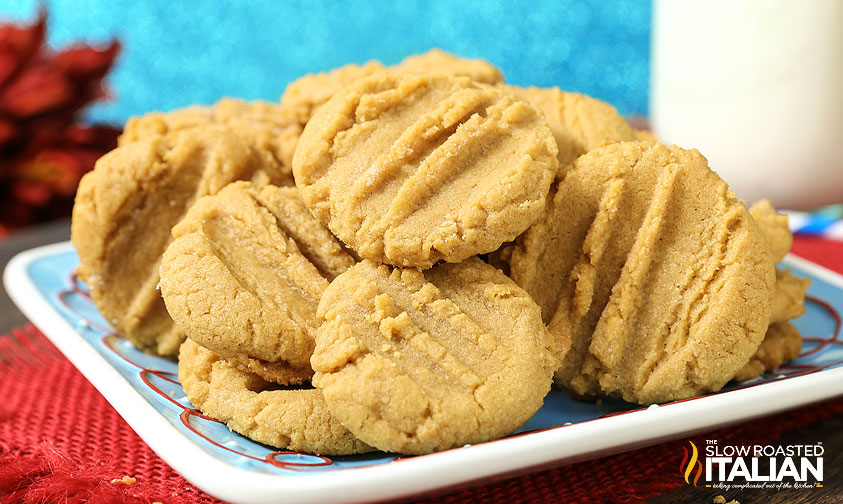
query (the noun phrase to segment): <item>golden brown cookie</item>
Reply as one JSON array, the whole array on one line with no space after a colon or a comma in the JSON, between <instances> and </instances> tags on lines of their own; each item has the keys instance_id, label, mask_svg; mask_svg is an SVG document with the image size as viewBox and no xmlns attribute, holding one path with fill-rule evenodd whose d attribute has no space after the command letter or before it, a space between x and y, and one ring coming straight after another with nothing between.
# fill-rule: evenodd
<instances>
[{"instance_id":1,"label":"golden brown cookie","mask_svg":"<svg viewBox=\"0 0 843 504\"><path fill-rule=\"evenodd\" d=\"M770 324L772 324L801 317L805 312L805 296L807 289L811 283L811 279L797 277L793 275L790 269L776 269L776 287Z\"/></svg>"},{"instance_id":2,"label":"golden brown cookie","mask_svg":"<svg viewBox=\"0 0 843 504\"><path fill-rule=\"evenodd\" d=\"M751 214L758 224L764 234L769 245L775 262L781 261L789 251L792 245L793 237L789 229L787 216L783 214L778 213L769 200L760 200L752 205L750 209Z\"/></svg>"},{"instance_id":3,"label":"golden brown cookie","mask_svg":"<svg viewBox=\"0 0 843 504\"><path fill-rule=\"evenodd\" d=\"M292 366L285 361L269 362L262 360L252 358L242 353L236 354L225 358L228 363L244 371L255 374L266 381L281 385L294 385L301 384L308 381L312 378L313 373L309 365L298 368Z\"/></svg>"},{"instance_id":4,"label":"golden brown cookie","mask_svg":"<svg viewBox=\"0 0 843 504\"><path fill-rule=\"evenodd\" d=\"M252 178L266 180L264 158L238 136L218 129L197 127L188 131L136 141L117 148L97 161L95 169L82 179L76 197L72 220L71 237L80 259L78 274L88 285L92 298L103 316L125 338L140 348L164 355L175 355L183 336L169 317L157 288L161 255L171 239L170 230L198 198L218 191L231 181Z\"/></svg>"},{"instance_id":5,"label":"golden brown cookie","mask_svg":"<svg viewBox=\"0 0 843 504\"><path fill-rule=\"evenodd\" d=\"M469 77L476 82L490 84L502 83L504 79L500 69L482 59L471 59L460 57L437 48L434 48L422 54L409 56L396 65L390 68L400 72L423 73L444 73L453 75Z\"/></svg>"},{"instance_id":6,"label":"golden brown cookie","mask_svg":"<svg viewBox=\"0 0 843 504\"><path fill-rule=\"evenodd\" d=\"M188 339L180 346L178 371L179 379L190 402L205 415L223 422L232 430L261 443L288 450L326 455L349 455L369 452L374 450L357 439L330 414L319 391L311 388L284 389L263 380L258 376L237 368L218 355Z\"/></svg>"},{"instance_id":7,"label":"golden brown cookie","mask_svg":"<svg viewBox=\"0 0 843 504\"><path fill-rule=\"evenodd\" d=\"M341 89L355 80L382 71L385 67L377 61L370 61L362 65L349 64L328 72L304 75L288 85L281 97L281 107L286 115L294 117L300 126L304 127L319 107L325 103Z\"/></svg>"},{"instance_id":8,"label":"golden brown cookie","mask_svg":"<svg viewBox=\"0 0 843 504\"><path fill-rule=\"evenodd\" d=\"M276 382L278 369L261 372L259 367L271 363L286 363L300 374L296 382L308 379L311 373L309 362L319 321L316 316L318 302L329 281L356 262L330 232L310 215L299 198L296 189L271 186L257 188L246 182L230 184L217 194L199 200L173 230L174 240L167 249L162 260L160 288L170 314L188 337L214 352L239 359L239 363ZM242 358L258 359L265 362L251 363Z\"/></svg>"},{"instance_id":9,"label":"golden brown cookie","mask_svg":"<svg viewBox=\"0 0 843 504\"><path fill-rule=\"evenodd\" d=\"M518 98L529 102L538 108L544 115L558 145L558 158L561 170L581 155L605 144L636 139L636 133L623 117L609 104L586 95L562 91L558 88L521 87L509 85L504 87Z\"/></svg>"},{"instance_id":10,"label":"golden brown cookie","mask_svg":"<svg viewBox=\"0 0 843 504\"><path fill-rule=\"evenodd\" d=\"M142 139L201 126L215 125L235 133L264 156L266 166L265 170L270 177L270 182L275 185L292 185L291 163L296 143L303 127L278 104L261 101L249 102L231 98L224 98L211 107L193 106L166 113L154 112L137 117L131 117L118 141L120 146Z\"/></svg>"},{"instance_id":11,"label":"golden brown cookie","mask_svg":"<svg viewBox=\"0 0 843 504\"><path fill-rule=\"evenodd\" d=\"M796 328L786 321L802 316L805 312L805 295L811 279L795 277L789 269L776 269L776 285L769 328L764 340L750 360L736 375L735 380L746 380L755 378L768 370L774 370L783 364L798 357L802 344L801 336ZM769 200L761 200L752 205L750 212L762 231L770 248L775 262L781 261L789 251L794 237L789 229L787 215L779 214Z\"/></svg>"},{"instance_id":12,"label":"golden brown cookie","mask_svg":"<svg viewBox=\"0 0 843 504\"><path fill-rule=\"evenodd\" d=\"M634 130L634 135L636 140L643 141L652 142L650 143L655 143L659 142L658 137L652 132L648 130Z\"/></svg>"},{"instance_id":13,"label":"golden brown cookie","mask_svg":"<svg viewBox=\"0 0 843 504\"><path fill-rule=\"evenodd\" d=\"M294 156L294 174L304 202L314 215L363 258L400 266L430 267L437 261L457 262L476 254L490 252L519 234L541 215L551 180L557 170L556 143L536 108L494 87L476 84L464 77L383 72L354 82L327 102L307 124Z\"/></svg>"},{"instance_id":14,"label":"golden brown cookie","mask_svg":"<svg viewBox=\"0 0 843 504\"><path fill-rule=\"evenodd\" d=\"M511 277L531 294L542 308L543 317L553 335L571 334L572 347L554 378L577 394L609 393L642 404L674 400L721 388L749 359L763 338L770 317L775 278L772 257L759 228L746 209L697 151L641 142L625 142L605 146L580 157L558 185L544 217L519 238L501 257L509 263Z\"/></svg>"},{"instance_id":15,"label":"golden brown cookie","mask_svg":"<svg viewBox=\"0 0 843 504\"><path fill-rule=\"evenodd\" d=\"M325 321L317 333L317 344L311 362L316 373L312 382L321 390L331 411L356 437L382 450L410 454L426 453L500 437L518 427L539 409L550 387L552 373L570 342L564 339L554 342L542 323L539 308L523 290L499 271L474 257L458 264L442 264L430 270L403 269L362 261L334 280L325 292L318 309Z\"/></svg>"},{"instance_id":16,"label":"golden brown cookie","mask_svg":"<svg viewBox=\"0 0 843 504\"><path fill-rule=\"evenodd\" d=\"M128 119L122 133L118 139L118 145L122 146L140 140L200 126L206 126L215 124L213 108L208 106L194 105L166 112L150 112L141 116L133 116Z\"/></svg>"},{"instance_id":17,"label":"golden brown cookie","mask_svg":"<svg viewBox=\"0 0 843 504\"><path fill-rule=\"evenodd\" d=\"M782 365L798 358L802 348L802 336L796 327L788 322L778 322L770 325L764 339L750 361L743 366L733 378L738 381L749 380L757 377L768 371L775 371Z\"/></svg>"}]
</instances>

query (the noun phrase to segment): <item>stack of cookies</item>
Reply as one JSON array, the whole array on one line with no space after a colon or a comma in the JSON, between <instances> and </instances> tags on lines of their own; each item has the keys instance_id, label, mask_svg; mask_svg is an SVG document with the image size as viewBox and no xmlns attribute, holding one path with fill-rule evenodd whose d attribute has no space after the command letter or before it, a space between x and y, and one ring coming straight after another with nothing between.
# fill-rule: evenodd
<instances>
[{"instance_id":1,"label":"stack of cookies","mask_svg":"<svg viewBox=\"0 0 843 504\"><path fill-rule=\"evenodd\" d=\"M178 355L180 380L194 407L254 440L283 449L323 454L352 454L375 450L417 455L497 438L519 427L539 409L553 382L584 398L608 394L644 404L684 398L719 389L730 380L752 378L798 356L802 338L787 320L802 314L806 284L774 266L791 244L786 222L765 202L748 211L697 152L661 145L649 132L635 131L611 106L587 96L554 90L505 85L500 71L483 60L468 60L435 50L387 68L376 62L303 77L289 85L279 104L225 99L211 107L196 107L130 119L118 145L82 180L74 209L72 237L81 261L79 272L101 312L130 343L155 354Z\"/></svg>"}]
</instances>

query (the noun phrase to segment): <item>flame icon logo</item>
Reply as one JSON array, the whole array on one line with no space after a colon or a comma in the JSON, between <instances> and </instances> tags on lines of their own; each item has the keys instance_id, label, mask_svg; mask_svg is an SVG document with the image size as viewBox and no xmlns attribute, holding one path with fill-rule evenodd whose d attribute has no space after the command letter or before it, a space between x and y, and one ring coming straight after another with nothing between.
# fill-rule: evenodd
<instances>
[{"instance_id":1,"label":"flame icon logo","mask_svg":"<svg viewBox=\"0 0 843 504\"><path fill-rule=\"evenodd\" d=\"M693 442L689 441L692 450L689 461L689 453L687 447L683 447L684 455L680 467L680 473L684 475L685 484L692 484L696 487L699 479L702 473L702 465L698 458L698 450ZM696 469L696 473L693 479L693 483L691 483L690 477L695 468Z\"/></svg>"}]
</instances>

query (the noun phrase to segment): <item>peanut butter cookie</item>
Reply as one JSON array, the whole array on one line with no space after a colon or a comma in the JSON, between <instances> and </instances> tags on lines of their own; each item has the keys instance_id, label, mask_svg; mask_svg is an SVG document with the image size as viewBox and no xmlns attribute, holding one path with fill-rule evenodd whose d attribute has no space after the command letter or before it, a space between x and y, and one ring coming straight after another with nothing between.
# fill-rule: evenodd
<instances>
[{"instance_id":1,"label":"peanut butter cookie","mask_svg":"<svg viewBox=\"0 0 843 504\"><path fill-rule=\"evenodd\" d=\"M783 214L778 213L769 200L760 200L752 205L750 209L751 214L758 224L764 234L773 255L774 262L778 262L782 260L789 251L792 245L793 237L789 229L787 216Z\"/></svg>"},{"instance_id":2,"label":"peanut butter cookie","mask_svg":"<svg viewBox=\"0 0 843 504\"><path fill-rule=\"evenodd\" d=\"M440 49L434 48L422 54L409 56L398 64L391 67L392 69L400 72L423 73L443 73L471 78L475 82L490 84L503 83L503 75L497 67L482 59L471 59L460 57Z\"/></svg>"},{"instance_id":3,"label":"peanut butter cookie","mask_svg":"<svg viewBox=\"0 0 843 504\"><path fill-rule=\"evenodd\" d=\"M231 98L224 98L211 107L201 106L192 106L166 113L154 112L129 119L118 141L120 146L142 139L201 126L205 127L215 125L235 133L261 154L265 159L265 171L270 177L270 182L275 185L293 185L291 166L295 145L301 132L302 126L278 104L261 101L249 102Z\"/></svg>"},{"instance_id":4,"label":"peanut butter cookie","mask_svg":"<svg viewBox=\"0 0 843 504\"><path fill-rule=\"evenodd\" d=\"M140 348L163 355L175 355L182 338L181 332L172 321L157 289L161 256L171 239L170 230L198 198L218 191L232 181L242 179L267 180L266 165L263 157L237 135L213 128L198 127L182 132L141 140L118 147L98 160L94 170L83 177L76 196L70 236L80 259L78 274L87 283L93 300L101 313L122 336Z\"/></svg>"},{"instance_id":5,"label":"peanut butter cookie","mask_svg":"<svg viewBox=\"0 0 843 504\"><path fill-rule=\"evenodd\" d=\"M281 97L281 107L286 115L294 117L300 126L304 127L319 107L325 103L341 89L355 80L382 71L385 67L377 61L370 61L362 65L349 64L331 71L314 74L307 74L297 79L288 85Z\"/></svg>"},{"instance_id":6,"label":"peanut butter cookie","mask_svg":"<svg viewBox=\"0 0 843 504\"><path fill-rule=\"evenodd\" d=\"M252 373L258 376L265 381L281 385L295 385L304 383L310 380L313 374L312 370L307 364L300 367L294 367L285 361L270 362L258 359L251 358L244 354L239 353L225 358L228 363L246 372Z\"/></svg>"},{"instance_id":7,"label":"peanut butter cookie","mask_svg":"<svg viewBox=\"0 0 843 504\"><path fill-rule=\"evenodd\" d=\"M778 322L770 325L764 339L750 361L739 370L734 379L740 381L753 379L768 371L775 371L782 365L798 358L802 348L802 336L796 327L788 322Z\"/></svg>"},{"instance_id":8,"label":"peanut butter cookie","mask_svg":"<svg viewBox=\"0 0 843 504\"><path fill-rule=\"evenodd\" d=\"M372 75L385 69L381 62L370 61L362 65L351 64L326 72L305 75L289 84L281 98L281 107L286 117L294 117L300 126L304 127L319 107L325 103L335 94L354 80ZM503 82L503 78L499 70L483 60L462 58L438 49L434 49L426 53L408 57L400 63L389 68L399 72L428 73L444 73L469 77L478 82L493 83ZM299 132L292 143L291 154L298 140Z\"/></svg>"},{"instance_id":9,"label":"peanut butter cookie","mask_svg":"<svg viewBox=\"0 0 843 504\"><path fill-rule=\"evenodd\" d=\"M650 143L655 143L659 142L658 137L652 132L648 130L634 130L634 135L636 140L643 141L652 142Z\"/></svg>"},{"instance_id":10,"label":"peanut butter cookie","mask_svg":"<svg viewBox=\"0 0 843 504\"><path fill-rule=\"evenodd\" d=\"M327 102L307 124L294 156L294 175L304 201L313 214L362 257L394 265L428 268L440 259L454 263L476 254L493 251L525 230L542 212L550 183L557 170L556 143L537 109L497 88L473 83L470 79L439 74L400 74L384 72L354 82Z\"/></svg>"},{"instance_id":11,"label":"peanut butter cookie","mask_svg":"<svg viewBox=\"0 0 843 504\"><path fill-rule=\"evenodd\" d=\"M809 278L800 278L793 275L790 269L777 269L776 274L776 282L772 313L770 323L773 324L801 317L805 312L805 294L811 282Z\"/></svg>"},{"instance_id":12,"label":"peanut butter cookie","mask_svg":"<svg viewBox=\"0 0 843 504\"><path fill-rule=\"evenodd\" d=\"M319 321L316 314L318 302L329 281L355 263L354 259L327 229L312 217L302 203L295 188L254 187L246 181L230 185L215 195L199 200L173 230L174 240L167 249L162 260L160 288L170 314L186 335L208 349L227 357L268 379L279 382L288 370L283 367L285 363L296 371L288 382L299 383L312 375L309 362Z\"/></svg>"},{"instance_id":13,"label":"peanut butter cookie","mask_svg":"<svg viewBox=\"0 0 843 504\"><path fill-rule=\"evenodd\" d=\"M382 450L410 454L426 453L496 438L516 429L539 409L550 387L552 373L570 342L563 337L554 342L542 323L539 308L526 293L502 273L474 257L458 264L442 264L430 270L400 269L363 260L331 283L320 301L319 313L325 320L317 334L317 343L311 362L316 373L312 382L322 391L331 412L357 437Z\"/></svg>"},{"instance_id":14,"label":"peanut butter cookie","mask_svg":"<svg viewBox=\"0 0 843 504\"><path fill-rule=\"evenodd\" d=\"M521 87L509 85L504 87L518 98L529 102L538 108L544 115L557 143L560 170L565 169L567 165L586 152L609 143L634 140L637 138L635 131L612 105L583 94L562 91L558 88Z\"/></svg>"},{"instance_id":15,"label":"peanut butter cookie","mask_svg":"<svg viewBox=\"0 0 843 504\"><path fill-rule=\"evenodd\" d=\"M775 290L770 325L764 340L750 360L736 375L735 380L746 380L755 378L769 370L774 370L798 356L802 346L801 335L795 327L786 321L802 316L805 312L805 295L811 279L795 277L789 269L777 269ZM761 200L752 205L750 212L764 235L773 255L774 262L780 262L788 252L792 244L793 238L789 229L787 215L779 214L768 200Z\"/></svg>"},{"instance_id":16,"label":"peanut butter cookie","mask_svg":"<svg viewBox=\"0 0 843 504\"><path fill-rule=\"evenodd\" d=\"M720 389L749 359L763 339L771 312L775 275L771 254L760 229L740 202L697 151L641 142L624 142L604 146L578 158L568 173L563 175L544 216L500 256L509 263L511 277L535 298L553 335L571 334L572 347L555 376L557 383L579 394L610 393L629 401L647 404L694 396L705 391Z\"/></svg>"},{"instance_id":17,"label":"peanut butter cookie","mask_svg":"<svg viewBox=\"0 0 843 504\"><path fill-rule=\"evenodd\" d=\"M374 450L357 439L331 415L319 391L311 388L300 388L280 389L277 385L265 381L256 375L237 368L223 358L188 339L180 346L178 371L179 379L190 402L205 415L223 422L232 430L261 443L287 450L327 455L349 455L369 452Z\"/></svg>"}]
</instances>

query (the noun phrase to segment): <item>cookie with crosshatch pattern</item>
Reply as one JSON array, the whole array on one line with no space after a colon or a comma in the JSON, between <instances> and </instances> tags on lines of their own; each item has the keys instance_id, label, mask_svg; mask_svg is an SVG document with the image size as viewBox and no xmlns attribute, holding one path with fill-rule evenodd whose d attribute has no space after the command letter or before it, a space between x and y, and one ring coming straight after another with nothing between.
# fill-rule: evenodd
<instances>
[{"instance_id":1,"label":"cookie with crosshatch pattern","mask_svg":"<svg viewBox=\"0 0 843 504\"><path fill-rule=\"evenodd\" d=\"M762 341L770 319L775 282L773 257L762 233L745 206L707 164L700 152L645 142L620 142L600 147L578 158L570 169L556 180L545 216L500 254L509 267L511 277L535 298L552 335L571 334L572 347L555 376L557 383L581 395L608 393L645 404L691 397L710 390L719 390L746 363Z\"/></svg>"},{"instance_id":2,"label":"cookie with crosshatch pattern","mask_svg":"<svg viewBox=\"0 0 843 504\"><path fill-rule=\"evenodd\" d=\"M336 278L322 296L318 312L324 320L317 333L316 346L311 362L315 372L313 382L322 392L331 412L357 437L380 450L409 454L420 454L495 439L516 429L538 410L550 388L552 374L570 344L564 337L554 341L543 325L540 310L527 293L497 269L474 257L457 264L442 263L428 270L394 268L364 260Z\"/></svg>"},{"instance_id":3,"label":"cookie with crosshatch pattern","mask_svg":"<svg viewBox=\"0 0 843 504\"><path fill-rule=\"evenodd\" d=\"M385 71L354 82L323 105L308 123L296 149L293 164L296 184L308 209L338 237L363 258L394 265L427 268L439 260L455 263L479 253L491 252L526 229L542 214L549 185L558 167L556 141L536 108L495 87L476 83L468 78L441 74L411 74Z\"/></svg>"},{"instance_id":4,"label":"cookie with crosshatch pattern","mask_svg":"<svg viewBox=\"0 0 843 504\"><path fill-rule=\"evenodd\" d=\"M169 313L189 338L266 379L284 384L302 382L312 375L309 362L319 321L316 316L318 302L329 281L355 263L355 259L327 229L313 218L304 206L295 188L270 186L256 187L246 181L231 184L217 194L200 199L173 229L174 239L162 258L160 287Z\"/></svg>"},{"instance_id":5,"label":"cookie with crosshatch pattern","mask_svg":"<svg viewBox=\"0 0 843 504\"><path fill-rule=\"evenodd\" d=\"M73 210L71 238L80 260L78 274L87 284L94 302L105 319L125 338L139 348L163 355L175 355L183 338L181 330L174 324L157 289L161 256L171 240L170 230L200 197L215 193L233 181L246 179L264 185L277 174L260 153L238 135L219 128L200 126L164 135L157 135L120 146L98 160L93 171L84 176L78 189Z\"/></svg>"}]
</instances>

